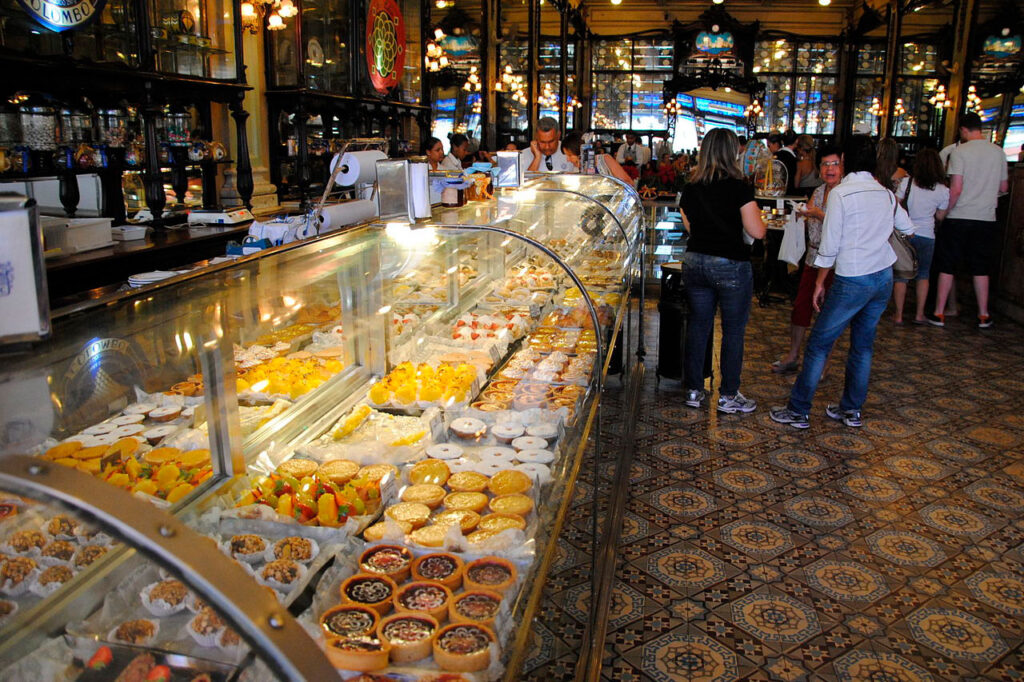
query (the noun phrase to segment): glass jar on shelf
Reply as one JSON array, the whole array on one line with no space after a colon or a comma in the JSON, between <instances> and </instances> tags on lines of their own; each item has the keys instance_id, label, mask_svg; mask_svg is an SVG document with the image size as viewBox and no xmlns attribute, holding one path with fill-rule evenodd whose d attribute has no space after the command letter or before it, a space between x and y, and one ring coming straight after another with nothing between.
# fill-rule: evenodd
<instances>
[{"instance_id":1,"label":"glass jar on shelf","mask_svg":"<svg viewBox=\"0 0 1024 682\"><path fill-rule=\"evenodd\" d=\"M37 106L23 108L20 113L23 142L32 149L38 151L55 150L57 146L57 114L54 108Z\"/></svg>"}]
</instances>

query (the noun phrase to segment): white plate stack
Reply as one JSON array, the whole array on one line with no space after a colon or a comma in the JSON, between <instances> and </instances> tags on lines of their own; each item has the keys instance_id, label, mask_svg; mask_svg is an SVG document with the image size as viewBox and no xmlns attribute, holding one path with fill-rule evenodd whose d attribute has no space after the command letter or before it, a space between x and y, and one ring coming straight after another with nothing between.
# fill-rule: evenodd
<instances>
[{"instance_id":1,"label":"white plate stack","mask_svg":"<svg viewBox=\"0 0 1024 682\"><path fill-rule=\"evenodd\" d=\"M128 279L129 285L133 288L138 288L179 275L182 272L174 271L153 271L131 275Z\"/></svg>"}]
</instances>

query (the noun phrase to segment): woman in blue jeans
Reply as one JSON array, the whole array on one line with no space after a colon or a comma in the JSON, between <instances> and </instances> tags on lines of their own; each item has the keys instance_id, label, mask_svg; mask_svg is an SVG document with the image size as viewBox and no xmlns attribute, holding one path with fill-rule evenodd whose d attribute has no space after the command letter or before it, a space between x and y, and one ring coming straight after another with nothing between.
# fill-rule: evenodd
<instances>
[{"instance_id":1,"label":"woman in blue jeans","mask_svg":"<svg viewBox=\"0 0 1024 682\"><path fill-rule=\"evenodd\" d=\"M873 140L863 135L854 135L845 143L842 161L848 175L830 192L815 266L819 268L812 302L819 314L808 341L803 367L791 391L787 405L770 409L771 420L801 429L809 428L810 410L827 358L835 342L846 328L850 327L850 346L846 366L843 392L838 403L827 403L824 414L853 428L862 426L862 409L867 396L876 327L887 306L893 283L892 266L897 257L887 241L895 228L908 236L914 232L914 225L891 191L882 186L872 174L877 166ZM835 272L834 281L826 296L824 281L832 268Z\"/></svg>"},{"instance_id":2,"label":"woman in blue jeans","mask_svg":"<svg viewBox=\"0 0 1024 682\"><path fill-rule=\"evenodd\" d=\"M745 182L738 160L740 148L738 138L731 130L718 128L708 131L702 141L698 162L683 193L680 207L689 233L686 252L683 259L683 275L690 312L683 358L685 405L699 408L707 399L703 372L706 349L712 333L716 306L721 308L722 338L718 411L728 413L750 413L756 409L756 402L745 397L739 391L743 359L744 337L752 300L752 272L748 239L762 239L766 232L751 186Z\"/></svg>"}]
</instances>

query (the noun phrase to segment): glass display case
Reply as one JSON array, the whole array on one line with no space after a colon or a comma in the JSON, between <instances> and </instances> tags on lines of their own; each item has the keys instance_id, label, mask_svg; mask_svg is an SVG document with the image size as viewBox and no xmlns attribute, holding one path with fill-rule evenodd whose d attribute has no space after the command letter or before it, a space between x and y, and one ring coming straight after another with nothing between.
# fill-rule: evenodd
<instances>
[{"instance_id":1,"label":"glass display case","mask_svg":"<svg viewBox=\"0 0 1024 682\"><path fill-rule=\"evenodd\" d=\"M415 676L459 670L469 679L515 678L539 596L580 467L593 427L617 329L624 326L642 242L643 212L634 190L600 175L533 179L523 188L456 209L437 209L429 221L369 225L285 246L58 312L51 339L32 348L7 350L0 375L0 489L7 490L0 539L10 560L0 572L0 674L11 680L106 664L113 677L132 665L230 680L243 667L244 679L327 678L315 670L325 659L342 671L399 670ZM24 498L55 499L85 511L59 513Z\"/></svg>"}]
</instances>

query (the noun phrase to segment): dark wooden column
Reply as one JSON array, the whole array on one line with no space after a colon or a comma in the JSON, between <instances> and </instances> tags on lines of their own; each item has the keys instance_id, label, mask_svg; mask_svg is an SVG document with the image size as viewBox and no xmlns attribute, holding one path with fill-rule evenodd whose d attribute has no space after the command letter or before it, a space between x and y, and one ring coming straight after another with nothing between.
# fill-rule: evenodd
<instances>
[{"instance_id":1,"label":"dark wooden column","mask_svg":"<svg viewBox=\"0 0 1024 682\"><path fill-rule=\"evenodd\" d=\"M249 114L243 107L244 94L240 93L237 99L229 104L231 115L235 121L236 133L236 156L235 160L236 178L236 189L246 208L252 208L251 199L254 188L250 155L247 136L246 124Z\"/></svg>"},{"instance_id":2,"label":"dark wooden column","mask_svg":"<svg viewBox=\"0 0 1024 682\"><path fill-rule=\"evenodd\" d=\"M567 101L568 51L568 6L564 6L560 8L560 77L559 100L559 127L564 138L567 121L566 99Z\"/></svg>"},{"instance_id":3,"label":"dark wooden column","mask_svg":"<svg viewBox=\"0 0 1024 682\"><path fill-rule=\"evenodd\" d=\"M532 139L536 129L537 121L539 117L537 99L539 92L539 79L538 66L540 31L540 9L539 0L529 0L528 9L528 21L529 25L528 42L528 74L527 83L528 139Z\"/></svg>"},{"instance_id":4,"label":"dark wooden column","mask_svg":"<svg viewBox=\"0 0 1024 682\"><path fill-rule=\"evenodd\" d=\"M157 118L163 115L163 107L153 102L151 84L147 83L146 101L142 109L145 133L145 146L146 152L145 169L143 173L143 182L146 198L146 204L152 215L152 227L159 229L164 227L163 213L166 203L166 195L164 190L160 154L159 141L157 137L156 126Z\"/></svg>"},{"instance_id":5,"label":"dark wooden column","mask_svg":"<svg viewBox=\"0 0 1024 682\"><path fill-rule=\"evenodd\" d=\"M947 115L943 135L943 146L952 143L958 132L959 115L963 110L967 88L970 36L977 19L977 0L960 0L957 4L953 34L953 53L948 91L948 97L952 105Z\"/></svg>"},{"instance_id":6,"label":"dark wooden column","mask_svg":"<svg viewBox=\"0 0 1024 682\"><path fill-rule=\"evenodd\" d=\"M893 109L896 99L897 79L899 72L901 45L902 13L900 0L890 0L889 7L886 60L883 88L882 114L880 124L879 139L890 136L890 129L893 117Z\"/></svg>"}]
</instances>

